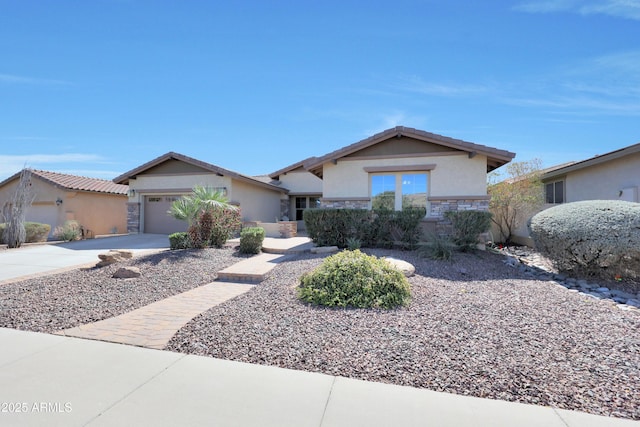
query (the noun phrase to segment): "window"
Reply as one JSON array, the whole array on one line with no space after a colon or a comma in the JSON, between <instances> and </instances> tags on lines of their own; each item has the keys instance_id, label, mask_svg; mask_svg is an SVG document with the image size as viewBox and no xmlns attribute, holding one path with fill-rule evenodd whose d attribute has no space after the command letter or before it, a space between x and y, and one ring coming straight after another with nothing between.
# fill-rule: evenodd
<instances>
[{"instance_id":1,"label":"window","mask_svg":"<svg viewBox=\"0 0 640 427\"><path fill-rule=\"evenodd\" d=\"M371 205L372 209L379 209L384 208L394 210L399 210L411 207L427 207L427 173L415 173L411 174L403 173L395 173L393 174L377 174L371 175Z\"/></svg>"},{"instance_id":2,"label":"window","mask_svg":"<svg viewBox=\"0 0 640 427\"><path fill-rule=\"evenodd\" d=\"M308 208L312 209L320 207L320 197L295 197L295 218L298 222L303 220L303 214L304 210Z\"/></svg>"},{"instance_id":3,"label":"window","mask_svg":"<svg viewBox=\"0 0 640 427\"><path fill-rule=\"evenodd\" d=\"M545 197L546 203L553 204L559 204L564 203L564 181L558 181L554 182L545 184Z\"/></svg>"}]
</instances>

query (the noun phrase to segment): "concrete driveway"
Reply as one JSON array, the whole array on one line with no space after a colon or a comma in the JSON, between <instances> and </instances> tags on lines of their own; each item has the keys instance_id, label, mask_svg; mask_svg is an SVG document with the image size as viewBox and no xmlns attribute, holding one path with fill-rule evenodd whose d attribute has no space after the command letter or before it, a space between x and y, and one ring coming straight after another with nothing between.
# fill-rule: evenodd
<instances>
[{"instance_id":1,"label":"concrete driveway","mask_svg":"<svg viewBox=\"0 0 640 427\"><path fill-rule=\"evenodd\" d=\"M102 253L111 249L128 249L136 253L164 250L169 248L168 236L161 234L132 234L128 235L103 237L94 239L62 243L53 243L33 245L27 245L17 249L0 250L0 283L7 282L82 266L89 266L98 262L98 254Z\"/></svg>"}]
</instances>

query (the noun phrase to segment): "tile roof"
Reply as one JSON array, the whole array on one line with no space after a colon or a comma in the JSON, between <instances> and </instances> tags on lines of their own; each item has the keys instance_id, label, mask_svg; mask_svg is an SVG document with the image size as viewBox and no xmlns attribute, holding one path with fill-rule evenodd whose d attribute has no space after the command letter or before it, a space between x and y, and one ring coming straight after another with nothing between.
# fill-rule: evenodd
<instances>
[{"instance_id":1,"label":"tile roof","mask_svg":"<svg viewBox=\"0 0 640 427\"><path fill-rule=\"evenodd\" d=\"M127 195L128 191L128 186L115 183L109 180L85 177L49 171L39 170L31 170L32 176L47 182L52 185L68 190L92 192L114 194ZM1 182L0 187L13 180L19 178L21 171Z\"/></svg>"}]
</instances>

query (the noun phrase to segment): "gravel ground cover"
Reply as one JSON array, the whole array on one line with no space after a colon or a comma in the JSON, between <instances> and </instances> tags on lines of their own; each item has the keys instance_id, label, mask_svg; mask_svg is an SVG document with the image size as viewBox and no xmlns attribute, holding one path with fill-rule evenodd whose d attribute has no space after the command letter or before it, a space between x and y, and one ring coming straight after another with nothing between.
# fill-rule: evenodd
<instances>
[{"instance_id":1,"label":"gravel ground cover","mask_svg":"<svg viewBox=\"0 0 640 427\"><path fill-rule=\"evenodd\" d=\"M429 389L439 391L577 410L601 415L640 419L640 314L638 310L622 311L611 302L597 300L548 282L528 278L502 262L503 256L489 253L457 254L452 262L422 259L412 253L381 250L366 250L372 254L394 256L416 265L416 275L410 279L413 298L409 307L390 311L318 308L298 302L295 288L301 275L322 263L322 255L301 255L279 264L268 279L249 292L212 309L195 318L174 336L167 349L174 351Z\"/></svg>"},{"instance_id":2,"label":"gravel ground cover","mask_svg":"<svg viewBox=\"0 0 640 427\"><path fill-rule=\"evenodd\" d=\"M215 280L218 271L241 260L231 248L217 249L168 251L135 257L129 260L101 268L78 269L56 274L0 285L0 327L4 327L48 333L97 321L122 314L176 294L186 291ZM111 277L118 268L126 265L138 267L143 275L136 279L115 279Z\"/></svg>"}]
</instances>

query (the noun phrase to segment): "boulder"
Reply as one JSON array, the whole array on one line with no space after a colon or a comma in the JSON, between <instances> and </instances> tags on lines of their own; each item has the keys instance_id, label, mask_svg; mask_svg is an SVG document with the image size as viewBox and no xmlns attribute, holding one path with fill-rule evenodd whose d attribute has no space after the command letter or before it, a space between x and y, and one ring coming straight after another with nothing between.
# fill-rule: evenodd
<instances>
[{"instance_id":1,"label":"boulder","mask_svg":"<svg viewBox=\"0 0 640 427\"><path fill-rule=\"evenodd\" d=\"M123 260L124 259L130 259L133 255L132 251L126 250L109 250L108 252L97 255L100 260L96 266L97 267L101 267L115 263Z\"/></svg>"},{"instance_id":2,"label":"boulder","mask_svg":"<svg viewBox=\"0 0 640 427\"><path fill-rule=\"evenodd\" d=\"M132 267L128 266L130 267L122 267L117 270L113 275L112 277L115 278L121 278L125 279L132 278L136 278L141 276L141 273L138 267Z\"/></svg>"},{"instance_id":3,"label":"boulder","mask_svg":"<svg viewBox=\"0 0 640 427\"><path fill-rule=\"evenodd\" d=\"M403 273L405 277L410 277L414 275L415 271L415 267L411 264L403 260L395 259L396 258L385 257L383 259Z\"/></svg>"}]
</instances>

